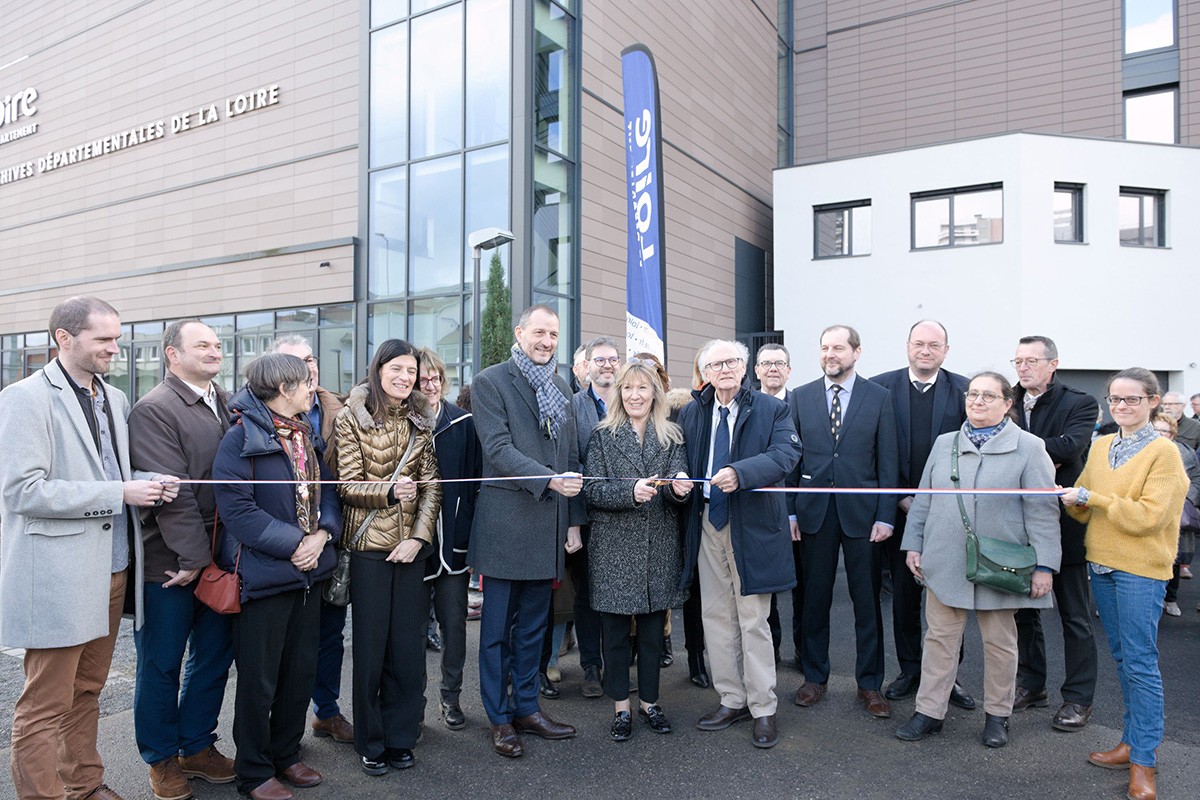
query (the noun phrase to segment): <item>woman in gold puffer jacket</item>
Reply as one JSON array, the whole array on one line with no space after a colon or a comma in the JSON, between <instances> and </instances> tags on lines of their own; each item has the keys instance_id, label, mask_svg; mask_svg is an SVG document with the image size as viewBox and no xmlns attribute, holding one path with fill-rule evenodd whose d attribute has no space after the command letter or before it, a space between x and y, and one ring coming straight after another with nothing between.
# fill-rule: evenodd
<instances>
[{"instance_id":1,"label":"woman in gold puffer jacket","mask_svg":"<svg viewBox=\"0 0 1200 800\"><path fill-rule=\"evenodd\" d=\"M366 380L352 390L335 423L338 475L342 481L381 481L385 483L350 483L340 485L344 521L342 545L351 551L350 598L353 605L353 700L355 711L355 746L365 772L374 775L411 767L424 705L425 652L424 641L430 594L424 582L424 559L433 553L434 534L440 509L441 488L438 483L423 483L439 478L432 434L434 419L419 386L417 351L410 343L395 339L382 342L373 358Z\"/></svg>"}]
</instances>

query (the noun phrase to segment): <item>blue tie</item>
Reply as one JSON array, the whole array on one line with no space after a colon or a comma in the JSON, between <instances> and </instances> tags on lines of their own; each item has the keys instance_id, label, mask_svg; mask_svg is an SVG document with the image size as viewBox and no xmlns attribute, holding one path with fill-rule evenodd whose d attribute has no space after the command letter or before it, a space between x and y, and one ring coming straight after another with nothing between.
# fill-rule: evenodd
<instances>
[{"instance_id":1,"label":"blue tie","mask_svg":"<svg viewBox=\"0 0 1200 800\"><path fill-rule=\"evenodd\" d=\"M728 420L729 408L722 406L719 410L720 416L713 448L713 454L710 466L710 476L721 468L728 465L730 456L730 434ZM715 486L710 486L710 501L709 518L713 527L719 530L725 527L729 520L729 499L727 494Z\"/></svg>"}]
</instances>

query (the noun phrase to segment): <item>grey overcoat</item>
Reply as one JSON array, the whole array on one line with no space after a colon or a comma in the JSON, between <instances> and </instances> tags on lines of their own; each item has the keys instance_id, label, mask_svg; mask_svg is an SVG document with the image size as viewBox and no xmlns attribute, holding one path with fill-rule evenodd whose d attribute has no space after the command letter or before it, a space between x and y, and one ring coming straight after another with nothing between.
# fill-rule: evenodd
<instances>
[{"instance_id":1,"label":"grey overcoat","mask_svg":"<svg viewBox=\"0 0 1200 800\"><path fill-rule=\"evenodd\" d=\"M687 599L687 592L678 588L682 566L682 547L679 524L680 506L687 501L676 496L669 484L662 486L652 500L638 505L633 499L634 480L585 482L585 492L590 520L589 561L591 607L597 611L625 615L643 614L679 606ZM648 422L642 442L629 423L614 431L600 428L593 432L586 456L585 475L623 478L670 477L687 470L686 453L682 444L661 447L652 422Z\"/></svg>"},{"instance_id":2,"label":"grey overcoat","mask_svg":"<svg viewBox=\"0 0 1200 800\"><path fill-rule=\"evenodd\" d=\"M124 512L122 482L107 479L83 411L57 359L40 371L0 391L0 439L6 451L0 461L0 644L20 648L43 649L78 645L108 635L113 516ZM114 423L114 437L123 478L131 478L127 429L128 401L123 392L105 385ZM131 514L130 580L135 598L135 627L140 627L142 616L142 536L137 512ZM137 473L136 477L150 479L150 473Z\"/></svg>"},{"instance_id":3,"label":"grey overcoat","mask_svg":"<svg viewBox=\"0 0 1200 800\"><path fill-rule=\"evenodd\" d=\"M921 569L929 588L944 605L956 608L987 610L1010 608L1052 608L1053 592L1036 599L974 585L966 580L965 532L956 496L917 494L909 513L901 549L921 552ZM936 439L920 483L920 488L955 488L951 480L951 445L958 437L960 488L1054 488L1054 467L1040 437L1024 431L1011 421L979 450L970 441L963 430L941 435ZM966 511L976 533L1035 547L1038 564L1058 571L1061 559L1058 502L1055 495L964 495Z\"/></svg>"},{"instance_id":4,"label":"grey overcoat","mask_svg":"<svg viewBox=\"0 0 1200 800\"><path fill-rule=\"evenodd\" d=\"M471 405L482 450L482 484L477 498L467 563L484 576L515 580L550 580L562 575L567 527L587 522L582 494L569 500L548 488L550 477L570 471L579 472L578 444L569 386L558 376L554 381L567 399L567 418L556 438L551 438L542 425L534 389L511 359L481 371L472 382ZM507 476L528 477L524 480L494 481L487 479Z\"/></svg>"}]
</instances>

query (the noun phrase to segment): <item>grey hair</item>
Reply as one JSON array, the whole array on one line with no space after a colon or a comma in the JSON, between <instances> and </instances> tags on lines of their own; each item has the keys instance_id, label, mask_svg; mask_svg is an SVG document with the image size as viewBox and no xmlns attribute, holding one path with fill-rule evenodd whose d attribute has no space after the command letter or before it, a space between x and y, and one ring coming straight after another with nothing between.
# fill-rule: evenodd
<instances>
[{"instance_id":1,"label":"grey hair","mask_svg":"<svg viewBox=\"0 0 1200 800\"><path fill-rule=\"evenodd\" d=\"M781 343L765 343L759 347L755 357L756 362L761 358L764 351L775 350L783 352L790 366L790 353L786 347Z\"/></svg>"},{"instance_id":2,"label":"grey hair","mask_svg":"<svg viewBox=\"0 0 1200 800\"><path fill-rule=\"evenodd\" d=\"M1018 345L1041 344L1044 348L1045 358L1053 360L1058 358L1058 352L1056 344L1051 338L1045 336L1036 335L1030 336L1020 337Z\"/></svg>"},{"instance_id":3,"label":"grey hair","mask_svg":"<svg viewBox=\"0 0 1200 800\"><path fill-rule=\"evenodd\" d=\"M295 347L304 346L312 350L312 346L310 340L306 337L299 334L286 334L276 338L271 344L267 352L270 353L278 353L280 348L288 346Z\"/></svg>"},{"instance_id":4,"label":"grey hair","mask_svg":"<svg viewBox=\"0 0 1200 800\"><path fill-rule=\"evenodd\" d=\"M295 356L278 353L267 353L256 358L246 365L244 371L249 391L264 403L274 399L280 395L279 386L291 389L307 381L310 375L308 367L303 360Z\"/></svg>"},{"instance_id":5,"label":"grey hair","mask_svg":"<svg viewBox=\"0 0 1200 800\"><path fill-rule=\"evenodd\" d=\"M78 336L87 326L92 315L107 316L119 316L118 311L109 303L93 296L73 296L60 303L52 310L48 324L48 329L51 341L56 342L55 332L60 329L64 330L73 337Z\"/></svg>"},{"instance_id":6,"label":"grey hair","mask_svg":"<svg viewBox=\"0 0 1200 800\"><path fill-rule=\"evenodd\" d=\"M713 339L706 343L700 348L697 363L701 370L707 365L708 361L707 357L710 352L717 347L723 345L729 345L735 348L739 356L743 362L749 362L749 352L747 346L740 341L734 340Z\"/></svg>"},{"instance_id":7,"label":"grey hair","mask_svg":"<svg viewBox=\"0 0 1200 800\"><path fill-rule=\"evenodd\" d=\"M540 310L554 316L557 320L559 316L557 311L548 305L540 303L529 306L520 315L518 322L518 327L524 328L528 326L533 313Z\"/></svg>"},{"instance_id":8,"label":"grey hair","mask_svg":"<svg viewBox=\"0 0 1200 800\"><path fill-rule=\"evenodd\" d=\"M182 331L185 326L193 323L204 324L199 318L188 318L173 322L166 326L161 341L162 350L164 354L168 347L178 350L182 348Z\"/></svg>"},{"instance_id":9,"label":"grey hair","mask_svg":"<svg viewBox=\"0 0 1200 800\"><path fill-rule=\"evenodd\" d=\"M587 345L582 343L574 352L573 357L573 365L580 363L585 360Z\"/></svg>"},{"instance_id":10,"label":"grey hair","mask_svg":"<svg viewBox=\"0 0 1200 800\"><path fill-rule=\"evenodd\" d=\"M601 335L594 338L589 341L584 345L585 349L585 358L590 361L596 348L604 346L610 347L619 353L620 351L615 341L610 337Z\"/></svg>"}]
</instances>

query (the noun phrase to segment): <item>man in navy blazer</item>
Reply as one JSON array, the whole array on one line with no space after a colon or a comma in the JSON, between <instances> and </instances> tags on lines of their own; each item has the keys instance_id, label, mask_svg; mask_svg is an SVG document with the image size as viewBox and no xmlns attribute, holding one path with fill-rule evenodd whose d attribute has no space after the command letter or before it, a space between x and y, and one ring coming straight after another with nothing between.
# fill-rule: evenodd
<instances>
[{"instance_id":1,"label":"man in navy blazer","mask_svg":"<svg viewBox=\"0 0 1200 800\"><path fill-rule=\"evenodd\" d=\"M830 611L840 549L843 553L848 587L854 610L857 654L856 674L859 699L874 717L890 718L890 704L881 693L884 674L881 613L879 604L881 543L892 535L897 509L894 495L801 493L792 495L794 512L801 535L803 579L805 588L801 665L806 680L796 692L795 703L804 707L815 705L825 693L829 674ZM833 325L820 336L820 360L824 376L795 390L790 399L799 422L804 452L794 480L799 487L871 488L897 486L898 461L894 414L888 390L856 375L855 366L862 352L859 333L847 325Z\"/></svg>"},{"instance_id":2,"label":"man in navy blazer","mask_svg":"<svg viewBox=\"0 0 1200 800\"><path fill-rule=\"evenodd\" d=\"M948 334L943 324L933 320L921 320L911 327L906 345L909 367L874 376L871 381L889 390L896 419L899 487L914 488L918 486L934 442L940 434L959 430L965 418L965 393L969 382L967 378L941 368L949 351ZM896 651L901 673L886 689L885 697L891 701L916 693L920 681L922 646L921 590L905 563L905 552L900 547L908 511L915 497L910 495L897 498L898 513L895 531L882 545L890 570L893 628ZM955 682L950 702L965 709L974 709L975 701Z\"/></svg>"}]
</instances>

